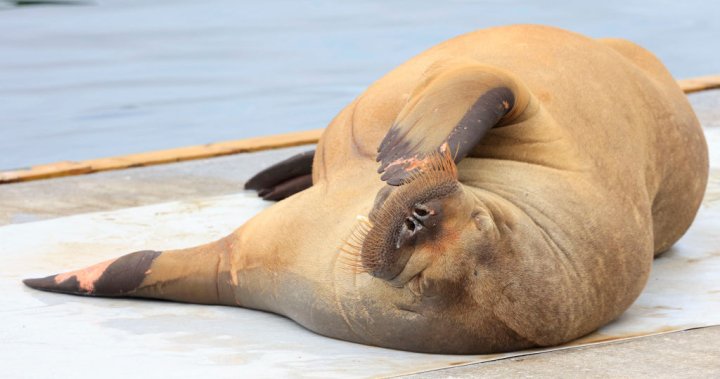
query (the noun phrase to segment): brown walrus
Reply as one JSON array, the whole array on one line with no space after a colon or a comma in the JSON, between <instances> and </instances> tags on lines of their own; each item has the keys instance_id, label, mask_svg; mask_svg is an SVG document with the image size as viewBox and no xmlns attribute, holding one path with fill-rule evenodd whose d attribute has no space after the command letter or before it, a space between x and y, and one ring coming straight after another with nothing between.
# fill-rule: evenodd
<instances>
[{"instance_id":1,"label":"brown walrus","mask_svg":"<svg viewBox=\"0 0 720 379\"><path fill-rule=\"evenodd\" d=\"M256 308L287 316L311 330L330 337L384 347L433 353L486 353L560 344L586 334L618 317L634 301L646 283L654 256L668 249L689 227L701 202L708 175L707 147L699 124L681 89L652 53L620 39L596 40L555 28L523 25L480 30L449 40L417 56L373 84L330 123L314 153L297 156L261 172L247 184L271 200L289 197L270 207L225 238L203 246L174 251L142 251L77 271L24 282L36 289L85 295L139 297Z\"/></svg>"}]
</instances>

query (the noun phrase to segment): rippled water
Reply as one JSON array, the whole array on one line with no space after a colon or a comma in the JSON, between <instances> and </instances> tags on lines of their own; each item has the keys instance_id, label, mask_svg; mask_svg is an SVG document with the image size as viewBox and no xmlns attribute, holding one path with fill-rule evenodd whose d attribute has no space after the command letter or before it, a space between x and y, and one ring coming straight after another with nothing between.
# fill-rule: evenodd
<instances>
[{"instance_id":1,"label":"rippled water","mask_svg":"<svg viewBox=\"0 0 720 379\"><path fill-rule=\"evenodd\" d=\"M678 78L720 73L720 3L707 1L541 1L523 0L489 1L291 1L244 2L232 0L204 1L160 0L108 0L80 6L40 6L0 9L0 170L62 160L78 160L322 127L373 80L414 55L450 37L479 28L512 23L539 23L559 26L596 37L611 36L628 38L654 51Z\"/></svg>"}]
</instances>

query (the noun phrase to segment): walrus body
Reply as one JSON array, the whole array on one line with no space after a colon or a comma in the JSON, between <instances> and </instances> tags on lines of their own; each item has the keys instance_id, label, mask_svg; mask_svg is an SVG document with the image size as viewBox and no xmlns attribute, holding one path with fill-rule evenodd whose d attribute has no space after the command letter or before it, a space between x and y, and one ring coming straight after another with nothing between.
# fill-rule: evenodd
<instances>
[{"instance_id":1,"label":"walrus body","mask_svg":"<svg viewBox=\"0 0 720 379\"><path fill-rule=\"evenodd\" d=\"M699 123L681 90L661 63L644 49L623 40L595 40L554 28L535 26L512 26L478 31L449 40L408 61L369 87L331 122L315 150L311 186L268 208L227 237L204 246L175 251L138 252L82 270L26 281L33 288L86 295L143 297L261 309L286 316L317 333L344 340L398 349L439 353L486 353L560 344L589 333L619 316L637 297L646 283L654 256L666 250L687 230L697 211L706 186L708 167L707 149Z\"/></svg>"}]
</instances>

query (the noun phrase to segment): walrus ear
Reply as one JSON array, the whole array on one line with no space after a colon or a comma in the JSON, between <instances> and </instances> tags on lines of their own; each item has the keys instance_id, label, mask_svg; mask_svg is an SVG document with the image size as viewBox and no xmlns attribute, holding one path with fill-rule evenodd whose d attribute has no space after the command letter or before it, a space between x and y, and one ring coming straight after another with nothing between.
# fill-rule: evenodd
<instances>
[{"instance_id":1,"label":"walrus ear","mask_svg":"<svg viewBox=\"0 0 720 379\"><path fill-rule=\"evenodd\" d=\"M492 127L505 125L525 108L528 98L526 89L508 74L497 69L472 62L461 62L432 67L426 77L410 96L407 103L400 112L378 149L377 161L381 163L378 173L384 173L381 179L392 185L401 185L409 177L415 169L423 165L423 161L436 152L444 153L448 149L457 163L466 156Z\"/></svg>"},{"instance_id":2,"label":"walrus ear","mask_svg":"<svg viewBox=\"0 0 720 379\"><path fill-rule=\"evenodd\" d=\"M253 190L257 190L259 195L265 200L269 200L276 201L281 200L312 186L312 167L315 150L311 150L293 156L287 159L277 163L259 172L246 182L245 189Z\"/></svg>"}]
</instances>

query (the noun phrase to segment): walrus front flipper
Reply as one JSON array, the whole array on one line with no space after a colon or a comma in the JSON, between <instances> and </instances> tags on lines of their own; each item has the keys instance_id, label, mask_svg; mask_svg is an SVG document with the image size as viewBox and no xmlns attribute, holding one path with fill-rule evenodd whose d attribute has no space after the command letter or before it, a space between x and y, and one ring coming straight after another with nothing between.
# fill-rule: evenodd
<instances>
[{"instance_id":1,"label":"walrus front flipper","mask_svg":"<svg viewBox=\"0 0 720 379\"><path fill-rule=\"evenodd\" d=\"M457 163L469 153L492 127L503 125L516 118L526 108L529 96L524 86L508 74L497 69L471 62L463 62L438 66L430 69L426 79L413 91L404 107L400 112L378 149L377 161L381 163L378 173L384 173L381 179L392 185L400 185L435 152L444 153L448 148Z\"/></svg>"},{"instance_id":2,"label":"walrus front flipper","mask_svg":"<svg viewBox=\"0 0 720 379\"><path fill-rule=\"evenodd\" d=\"M298 154L271 166L261 171L251 178L245 185L245 189L257 190L259 196L266 200L271 200L276 201L281 200L312 186L312 168L315 149Z\"/></svg>"},{"instance_id":3,"label":"walrus front flipper","mask_svg":"<svg viewBox=\"0 0 720 379\"><path fill-rule=\"evenodd\" d=\"M161 299L193 303L214 304L224 304L228 294L223 294L222 287L218 285L218 269L220 265L222 246L218 246L223 240L219 242L189 249L163 252L153 251L140 251L94 265L83 269L36 279L27 279L23 281L27 286L39 290L87 296L114 297L135 297Z\"/></svg>"}]
</instances>

